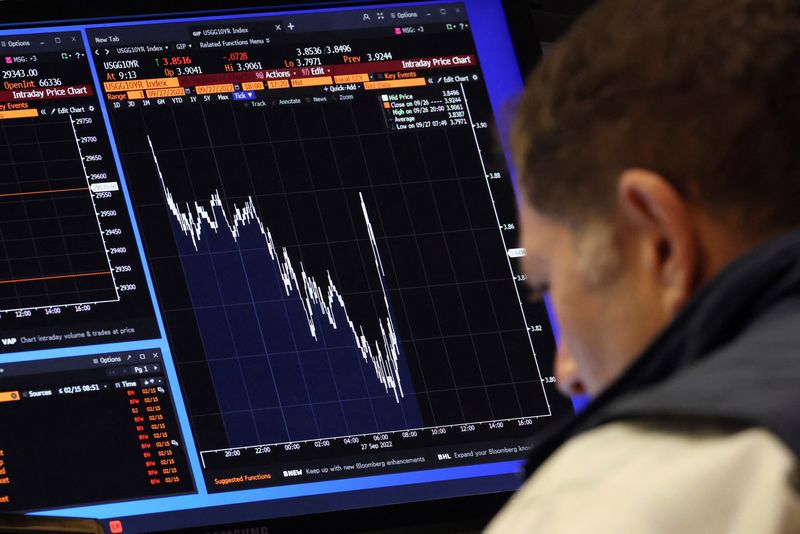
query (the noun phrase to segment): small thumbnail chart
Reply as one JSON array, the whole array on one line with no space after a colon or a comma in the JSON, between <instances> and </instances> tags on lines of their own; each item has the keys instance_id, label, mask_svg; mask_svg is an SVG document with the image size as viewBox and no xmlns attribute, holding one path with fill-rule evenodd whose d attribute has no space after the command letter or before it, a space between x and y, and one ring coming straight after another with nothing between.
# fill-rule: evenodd
<instances>
[{"instance_id":1,"label":"small thumbnail chart","mask_svg":"<svg viewBox=\"0 0 800 534\"><path fill-rule=\"evenodd\" d=\"M0 314L58 308L68 306L80 307L120 301L120 296L95 198L103 193L103 186L93 188L84 163L84 151L77 133L87 118L68 116L32 123L0 121L1 165L5 168L0 193Z\"/></svg>"},{"instance_id":2,"label":"small thumbnail chart","mask_svg":"<svg viewBox=\"0 0 800 534\"><path fill-rule=\"evenodd\" d=\"M108 132L95 91L87 56L78 35L65 34L57 41L51 37L21 39L16 55L4 57L3 88L0 92L0 332L0 353L155 338L159 335L154 309Z\"/></svg>"}]
</instances>

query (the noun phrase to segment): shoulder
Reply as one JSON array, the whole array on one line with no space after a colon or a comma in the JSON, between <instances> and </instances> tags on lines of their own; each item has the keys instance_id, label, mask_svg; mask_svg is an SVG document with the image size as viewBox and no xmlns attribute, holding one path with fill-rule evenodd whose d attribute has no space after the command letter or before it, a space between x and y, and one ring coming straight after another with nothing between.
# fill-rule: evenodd
<instances>
[{"instance_id":1,"label":"shoulder","mask_svg":"<svg viewBox=\"0 0 800 534\"><path fill-rule=\"evenodd\" d=\"M663 425L652 423L616 423L605 425L570 440L545 463L514 497L490 526L489 533L546 532L553 534L564 532L766 532L800 532L800 498L796 492L797 460L785 445L765 429L755 428L733 432L714 427Z\"/></svg>"}]
</instances>

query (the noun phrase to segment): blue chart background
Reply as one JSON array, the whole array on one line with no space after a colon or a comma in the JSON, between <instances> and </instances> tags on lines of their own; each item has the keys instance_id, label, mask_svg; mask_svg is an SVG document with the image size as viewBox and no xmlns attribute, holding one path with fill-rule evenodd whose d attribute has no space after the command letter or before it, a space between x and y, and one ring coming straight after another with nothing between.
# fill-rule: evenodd
<instances>
[{"instance_id":1,"label":"blue chart background","mask_svg":"<svg viewBox=\"0 0 800 534\"><path fill-rule=\"evenodd\" d=\"M387 393L376 377L371 363L362 358L340 308L335 307L338 329L334 329L319 314L315 315L318 339L312 338L298 293L286 295L276 262L272 261L257 225L243 228L238 247L226 228L203 233L198 253L173 218L173 228L217 395L230 447L275 443L421 427L422 422L405 359L401 351L400 372L406 395L398 404L391 391ZM327 279L324 272L309 273L320 283ZM377 322L377 316L373 323L365 322L364 327L371 329ZM273 235L279 248L281 237Z\"/></svg>"}]
</instances>

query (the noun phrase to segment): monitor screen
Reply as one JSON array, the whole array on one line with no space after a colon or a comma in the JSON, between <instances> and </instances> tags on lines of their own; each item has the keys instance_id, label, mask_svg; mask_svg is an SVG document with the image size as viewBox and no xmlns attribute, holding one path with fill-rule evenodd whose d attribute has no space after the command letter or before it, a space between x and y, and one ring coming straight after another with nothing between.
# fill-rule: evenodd
<instances>
[{"instance_id":1,"label":"monitor screen","mask_svg":"<svg viewBox=\"0 0 800 534\"><path fill-rule=\"evenodd\" d=\"M511 98L523 85L500 0L465 1L167 14L10 25L0 28L0 512L100 518L109 532L141 532L345 510L513 490L531 437L572 406L555 392L552 374L553 333L546 306L525 301L517 233L514 185L494 132Z\"/></svg>"}]
</instances>

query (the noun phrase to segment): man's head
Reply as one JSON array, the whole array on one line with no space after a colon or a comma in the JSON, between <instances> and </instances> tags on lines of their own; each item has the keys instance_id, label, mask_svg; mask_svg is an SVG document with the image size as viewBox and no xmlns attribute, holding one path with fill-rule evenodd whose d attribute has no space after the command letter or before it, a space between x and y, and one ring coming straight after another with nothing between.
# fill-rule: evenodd
<instances>
[{"instance_id":1,"label":"man's head","mask_svg":"<svg viewBox=\"0 0 800 534\"><path fill-rule=\"evenodd\" d=\"M523 187L522 242L527 249L526 268L531 284L548 290L563 332L556 369L563 390L599 392L618 376L674 316L699 287L743 251L768 237L800 225L800 9L800 0L604 0L582 18L532 75L521 101L512 135L512 147Z\"/></svg>"}]
</instances>

